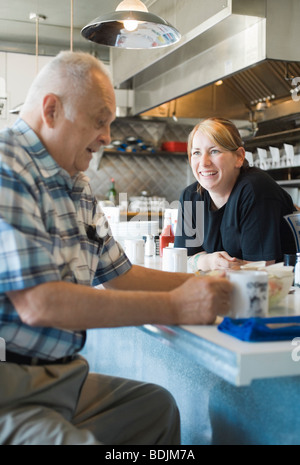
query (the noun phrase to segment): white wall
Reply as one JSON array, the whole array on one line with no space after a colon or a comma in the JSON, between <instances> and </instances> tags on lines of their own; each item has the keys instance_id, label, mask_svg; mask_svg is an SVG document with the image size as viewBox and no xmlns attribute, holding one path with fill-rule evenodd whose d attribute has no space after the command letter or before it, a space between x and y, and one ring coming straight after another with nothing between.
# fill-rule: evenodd
<instances>
[{"instance_id":1,"label":"white wall","mask_svg":"<svg viewBox=\"0 0 300 465\"><path fill-rule=\"evenodd\" d=\"M32 82L36 75L37 69L39 70L52 58L50 57L40 56L36 62L36 56L23 54L0 52L0 109L1 107L1 103L5 103L5 107L0 114L0 129L12 124L18 116L16 115L11 115L9 111L24 102L28 90Z\"/></svg>"},{"instance_id":2,"label":"white wall","mask_svg":"<svg viewBox=\"0 0 300 465\"><path fill-rule=\"evenodd\" d=\"M10 126L16 119L18 115L11 115L9 111L23 103L30 86L37 73L47 63L54 57L39 56L37 61L36 56L23 54L14 53L0 52L0 130L6 126ZM1 111L1 103L5 103L6 107ZM111 67L107 66L110 73L111 71Z\"/></svg>"}]
</instances>

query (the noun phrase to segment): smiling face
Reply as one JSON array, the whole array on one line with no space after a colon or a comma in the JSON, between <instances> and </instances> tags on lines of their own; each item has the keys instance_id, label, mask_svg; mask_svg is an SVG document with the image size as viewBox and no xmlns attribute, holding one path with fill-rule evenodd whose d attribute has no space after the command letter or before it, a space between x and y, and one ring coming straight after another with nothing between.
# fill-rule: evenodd
<instances>
[{"instance_id":1,"label":"smiling face","mask_svg":"<svg viewBox=\"0 0 300 465\"><path fill-rule=\"evenodd\" d=\"M110 142L110 126L115 118L115 97L113 88L107 76L97 70L93 70L91 85L88 90L84 93L72 107L72 111L69 116L70 112L60 98L53 94L47 95L44 100L44 112L46 124L42 133L42 139L49 152L59 165L67 171L72 176L81 171L85 171L88 167L94 152L97 152L102 145L108 145Z\"/></svg>"},{"instance_id":2,"label":"smiling face","mask_svg":"<svg viewBox=\"0 0 300 465\"><path fill-rule=\"evenodd\" d=\"M192 142L190 155L191 166L195 177L203 188L209 192L212 199L214 199L216 205L226 203L239 174L244 160L244 149L241 147L234 151L228 151L219 145L211 138L206 134L196 130Z\"/></svg>"}]
</instances>

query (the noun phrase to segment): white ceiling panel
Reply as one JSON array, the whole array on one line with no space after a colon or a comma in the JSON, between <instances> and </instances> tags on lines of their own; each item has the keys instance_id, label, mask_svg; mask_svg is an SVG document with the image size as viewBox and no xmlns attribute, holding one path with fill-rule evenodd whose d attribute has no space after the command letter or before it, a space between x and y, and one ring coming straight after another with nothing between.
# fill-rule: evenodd
<instances>
[{"instance_id":1,"label":"white ceiling panel","mask_svg":"<svg viewBox=\"0 0 300 465\"><path fill-rule=\"evenodd\" d=\"M0 0L0 51L8 51L35 54L36 35L36 21L30 19L30 13L47 16L45 21L39 21L38 37L39 53L47 55L55 55L60 49L66 49L70 47L71 16L71 0ZM82 38L80 34L82 27L101 14L110 12L114 10L118 4L120 0L73 0L73 48L91 51L97 54L103 61L108 61L109 57L109 49L89 42Z\"/></svg>"}]
</instances>

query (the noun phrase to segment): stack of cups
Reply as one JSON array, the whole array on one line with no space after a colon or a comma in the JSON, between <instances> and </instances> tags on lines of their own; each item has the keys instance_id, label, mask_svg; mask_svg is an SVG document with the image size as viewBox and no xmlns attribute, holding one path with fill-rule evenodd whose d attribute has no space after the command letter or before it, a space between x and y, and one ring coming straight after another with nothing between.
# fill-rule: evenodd
<instances>
[{"instance_id":1,"label":"stack of cups","mask_svg":"<svg viewBox=\"0 0 300 465\"><path fill-rule=\"evenodd\" d=\"M124 249L126 254L130 261L134 264L140 265L144 264L144 258L145 244L143 239L126 239L124 243Z\"/></svg>"},{"instance_id":2,"label":"stack of cups","mask_svg":"<svg viewBox=\"0 0 300 465\"><path fill-rule=\"evenodd\" d=\"M183 248L165 247L163 250L162 267L163 271L177 272L181 272L186 273L187 271L187 249Z\"/></svg>"}]
</instances>

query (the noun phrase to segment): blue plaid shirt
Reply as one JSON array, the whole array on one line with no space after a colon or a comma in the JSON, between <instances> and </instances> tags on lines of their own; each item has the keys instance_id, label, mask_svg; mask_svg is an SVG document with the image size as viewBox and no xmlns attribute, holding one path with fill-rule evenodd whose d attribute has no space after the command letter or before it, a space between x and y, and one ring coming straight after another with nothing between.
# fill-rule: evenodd
<instances>
[{"instance_id":1,"label":"blue plaid shirt","mask_svg":"<svg viewBox=\"0 0 300 465\"><path fill-rule=\"evenodd\" d=\"M129 270L131 265L119 244L113 238L105 218L91 192L87 177L81 172L73 178L55 162L36 135L23 120L19 119L12 128L0 131L0 337L4 338L7 350L24 355L52 360L75 353L83 347L85 339L85 331L71 331L52 328L32 327L24 324L5 293L9 291L20 290L51 281L62 281L95 286L110 280ZM93 225L97 225L96 234Z\"/></svg>"}]
</instances>

